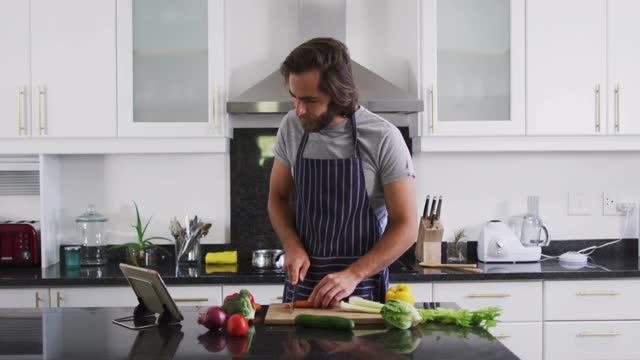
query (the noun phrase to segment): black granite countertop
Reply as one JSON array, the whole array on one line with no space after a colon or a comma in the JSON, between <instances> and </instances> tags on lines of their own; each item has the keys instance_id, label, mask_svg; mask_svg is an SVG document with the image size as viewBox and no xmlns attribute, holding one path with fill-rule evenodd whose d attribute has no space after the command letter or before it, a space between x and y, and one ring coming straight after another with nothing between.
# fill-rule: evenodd
<instances>
[{"instance_id":1,"label":"black granite countertop","mask_svg":"<svg viewBox=\"0 0 640 360\"><path fill-rule=\"evenodd\" d=\"M575 268L562 264L554 258L533 263L513 264L490 264L478 263L478 267L483 273L471 273L455 270L421 268L411 256L403 256L390 267L390 282L428 282L494 280L534 280L538 279L553 280L621 278L640 278L637 238L600 249L590 259L587 265ZM115 261L103 266L68 269L60 264L55 264L43 269L37 268L0 268L0 287L23 286L95 286L128 285ZM152 267L160 273L166 284L282 284L285 274L280 270L256 270L249 261L241 258L237 265L210 266L202 264L189 266L168 264ZM588 241L566 241L544 251L550 255L559 255L565 251L579 249L593 243ZM476 255L470 251L470 259Z\"/></svg>"},{"instance_id":2,"label":"black granite countertop","mask_svg":"<svg viewBox=\"0 0 640 360\"><path fill-rule=\"evenodd\" d=\"M199 309L194 307L180 307L185 318L178 327L133 331L112 323L113 319L130 315L132 308L58 308L36 309L0 309L0 358L38 356L49 359L207 359L213 357L223 358L298 359L308 358L315 359L379 359L488 359L519 359L486 331L480 328L468 330L451 325L422 324L410 330L385 329L383 325L358 326L352 331L309 329L281 325L267 326L260 320L266 313L268 306L263 306L248 336L232 337L221 331L209 331L196 323ZM443 303L439 306L456 308L454 304ZM14 331L17 325L24 331ZM434 304L419 304L417 306L430 306Z\"/></svg>"}]
</instances>

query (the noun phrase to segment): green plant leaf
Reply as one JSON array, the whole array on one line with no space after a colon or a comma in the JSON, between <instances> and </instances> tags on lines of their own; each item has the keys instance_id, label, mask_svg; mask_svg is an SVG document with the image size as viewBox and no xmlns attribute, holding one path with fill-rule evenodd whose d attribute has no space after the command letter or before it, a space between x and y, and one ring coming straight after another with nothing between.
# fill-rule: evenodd
<instances>
[{"instance_id":1,"label":"green plant leaf","mask_svg":"<svg viewBox=\"0 0 640 360\"><path fill-rule=\"evenodd\" d=\"M143 237L143 235L141 232L142 227L141 222L140 216L139 209L136 202L134 201L133 201L136 211L136 225L135 227L137 231L138 235L138 240L141 241Z\"/></svg>"},{"instance_id":2,"label":"green plant leaf","mask_svg":"<svg viewBox=\"0 0 640 360\"><path fill-rule=\"evenodd\" d=\"M152 218L151 216L150 218L146 224L143 230L142 229L141 237L144 237L144 233L145 233L150 222Z\"/></svg>"},{"instance_id":3,"label":"green plant leaf","mask_svg":"<svg viewBox=\"0 0 640 360\"><path fill-rule=\"evenodd\" d=\"M143 240L146 241L144 242L151 240L157 239L160 240L166 240L171 242L175 241L164 237L150 237Z\"/></svg>"}]
</instances>

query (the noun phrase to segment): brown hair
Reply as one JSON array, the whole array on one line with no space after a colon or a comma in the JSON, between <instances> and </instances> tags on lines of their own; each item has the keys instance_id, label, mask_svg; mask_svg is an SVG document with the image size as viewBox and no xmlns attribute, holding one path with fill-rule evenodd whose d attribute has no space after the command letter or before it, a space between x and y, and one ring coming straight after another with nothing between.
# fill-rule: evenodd
<instances>
[{"instance_id":1,"label":"brown hair","mask_svg":"<svg viewBox=\"0 0 640 360\"><path fill-rule=\"evenodd\" d=\"M287 84L291 73L298 74L315 69L320 70L319 90L329 95L331 100L329 105L337 114L350 117L356 110L358 105L358 93L353 79L349 49L341 42L331 38L314 38L296 47L287 57L281 65L280 70Z\"/></svg>"}]
</instances>

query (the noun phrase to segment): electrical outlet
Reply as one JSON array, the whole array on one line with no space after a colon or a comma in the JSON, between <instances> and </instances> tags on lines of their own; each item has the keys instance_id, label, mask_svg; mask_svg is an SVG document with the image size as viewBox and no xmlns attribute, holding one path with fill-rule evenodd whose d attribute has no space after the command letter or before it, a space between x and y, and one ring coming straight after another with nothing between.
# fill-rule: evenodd
<instances>
[{"instance_id":1,"label":"electrical outlet","mask_svg":"<svg viewBox=\"0 0 640 360\"><path fill-rule=\"evenodd\" d=\"M626 201L620 193L612 192L603 192L603 215L608 216L624 216L625 212L618 210L625 208L623 207L633 202Z\"/></svg>"}]
</instances>

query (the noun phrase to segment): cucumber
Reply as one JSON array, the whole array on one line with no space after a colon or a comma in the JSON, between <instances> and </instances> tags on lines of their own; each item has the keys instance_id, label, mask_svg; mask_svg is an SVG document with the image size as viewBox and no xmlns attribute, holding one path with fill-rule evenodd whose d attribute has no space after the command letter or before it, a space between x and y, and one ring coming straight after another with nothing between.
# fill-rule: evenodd
<instances>
[{"instance_id":1,"label":"cucumber","mask_svg":"<svg viewBox=\"0 0 640 360\"><path fill-rule=\"evenodd\" d=\"M335 316L316 315L302 314L295 316L294 323L297 327L298 326L310 328L319 328L341 330L351 330L356 326L353 320L341 317Z\"/></svg>"}]
</instances>

